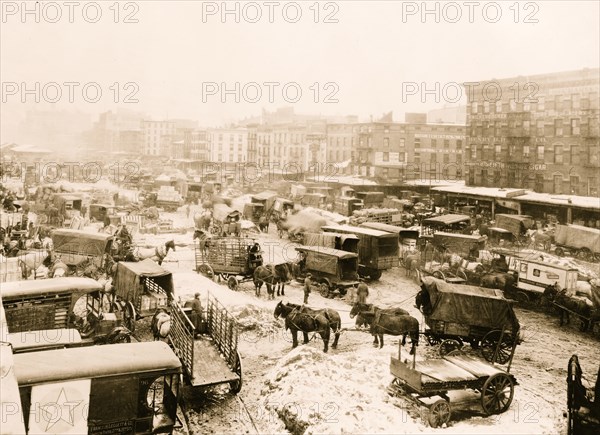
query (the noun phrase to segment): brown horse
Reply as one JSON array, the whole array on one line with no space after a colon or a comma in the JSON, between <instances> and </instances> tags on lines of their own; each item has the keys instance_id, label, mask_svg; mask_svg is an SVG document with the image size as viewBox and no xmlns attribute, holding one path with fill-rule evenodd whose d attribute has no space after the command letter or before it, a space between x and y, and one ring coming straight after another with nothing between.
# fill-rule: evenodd
<instances>
[{"instance_id":1,"label":"brown horse","mask_svg":"<svg viewBox=\"0 0 600 435\"><path fill-rule=\"evenodd\" d=\"M329 308L317 309L312 309L305 306L291 303L287 303L286 305L291 308L311 310L315 312L324 312L330 323L331 332L333 332L335 336L332 346L333 349L336 349L341 331L341 317L337 311L333 309ZM305 335L305 339L308 339L307 335Z\"/></svg>"},{"instance_id":2,"label":"brown horse","mask_svg":"<svg viewBox=\"0 0 600 435\"><path fill-rule=\"evenodd\" d=\"M293 277L293 263L282 263L275 265L271 264L263 266L258 266L255 270L253 276L253 281L255 285L255 293L257 297L260 297L260 292L263 282L266 286L269 299L274 299L275 295L275 288L277 292L277 296L284 295L285 283L288 283Z\"/></svg>"},{"instance_id":3,"label":"brown horse","mask_svg":"<svg viewBox=\"0 0 600 435\"><path fill-rule=\"evenodd\" d=\"M401 315L410 315L407 311L401 308L394 308L382 309L372 304L355 303L352 308L349 315L350 319L357 317L357 319L355 323L357 327L368 326L366 319L360 314L363 311L373 312L375 314L380 313L384 314Z\"/></svg>"},{"instance_id":4,"label":"brown horse","mask_svg":"<svg viewBox=\"0 0 600 435\"><path fill-rule=\"evenodd\" d=\"M285 319L285 327L291 331L293 340L293 344L292 348L296 348L298 344L297 334L300 330L304 336L304 344L308 344L308 332L318 332L324 343L323 351L327 352L329 347L330 331L330 320L325 310L313 310L307 307L301 306L284 304L280 301L275 308L274 313L275 318L281 317ZM338 335L336 335L336 339L332 347L336 348Z\"/></svg>"},{"instance_id":5,"label":"brown horse","mask_svg":"<svg viewBox=\"0 0 600 435\"><path fill-rule=\"evenodd\" d=\"M498 289L506 291L512 289L516 281L515 277L510 273L505 273L497 272L495 273L491 273L481 276L480 283L481 287L489 288Z\"/></svg>"},{"instance_id":6,"label":"brown horse","mask_svg":"<svg viewBox=\"0 0 600 435\"><path fill-rule=\"evenodd\" d=\"M382 314L377 315L373 312L369 311L362 311L361 314L370 326L370 332L374 337L373 346L382 348L384 344L383 335L385 334L397 336L402 334L402 345L406 345L406 336L410 335L412 347L409 354L413 355L419 342L419 323L417 319L409 315L404 315Z\"/></svg>"}]
</instances>

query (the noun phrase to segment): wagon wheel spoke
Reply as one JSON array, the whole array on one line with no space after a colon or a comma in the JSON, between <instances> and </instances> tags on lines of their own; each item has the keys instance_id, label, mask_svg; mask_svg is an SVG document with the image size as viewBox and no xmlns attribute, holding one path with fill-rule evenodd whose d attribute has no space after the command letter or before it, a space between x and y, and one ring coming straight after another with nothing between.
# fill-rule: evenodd
<instances>
[{"instance_id":1,"label":"wagon wheel spoke","mask_svg":"<svg viewBox=\"0 0 600 435\"><path fill-rule=\"evenodd\" d=\"M514 393L514 385L512 380L506 373L499 373L487 379L483 387L482 394L482 406L485 413L489 415L503 413L508 409L512 401Z\"/></svg>"},{"instance_id":2,"label":"wagon wheel spoke","mask_svg":"<svg viewBox=\"0 0 600 435\"><path fill-rule=\"evenodd\" d=\"M428 421L432 428L436 428L448 423L451 413L449 403L445 400L441 399L432 404L429 410Z\"/></svg>"}]
</instances>

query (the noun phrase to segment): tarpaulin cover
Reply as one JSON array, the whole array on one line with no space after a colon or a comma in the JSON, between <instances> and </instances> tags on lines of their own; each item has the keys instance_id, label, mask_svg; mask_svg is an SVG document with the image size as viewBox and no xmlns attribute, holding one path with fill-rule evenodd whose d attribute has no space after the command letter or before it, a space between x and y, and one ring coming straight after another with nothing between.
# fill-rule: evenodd
<instances>
[{"instance_id":1,"label":"tarpaulin cover","mask_svg":"<svg viewBox=\"0 0 600 435\"><path fill-rule=\"evenodd\" d=\"M225 204L215 204L213 210L213 218L219 222L223 222L230 217L236 219L240 219L240 212L231 208Z\"/></svg>"},{"instance_id":2,"label":"tarpaulin cover","mask_svg":"<svg viewBox=\"0 0 600 435\"><path fill-rule=\"evenodd\" d=\"M587 248L596 253L600 253L600 230L577 225L558 225L556 229L555 240L557 244L579 249L583 248Z\"/></svg>"},{"instance_id":3,"label":"tarpaulin cover","mask_svg":"<svg viewBox=\"0 0 600 435\"><path fill-rule=\"evenodd\" d=\"M63 253L76 254L88 256L101 256L109 250L112 239L112 235L101 233L92 233L75 230L54 230L51 235L55 251L58 253Z\"/></svg>"},{"instance_id":4,"label":"tarpaulin cover","mask_svg":"<svg viewBox=\"0 0 600 435\"><path fill-rule=\"evenodd\" d=\"M429 316L429 320L435 320L458 323L471 326L488 327L492 329L508 328L515 332L519 329L519 323L509 301L504 298L500 290L463 285L450 284L438 279L430 277L423 277L422 280L429 293L432 306L432 312Z\"/></svg>"},{"instance_id":5,"label":"tarpaulin cover","mask_svg":"<svg viewBox=\"0 0 600 435\"><path fill-rule=\"evenodd\" d=\"M466 215L458 214L449 214L430 218L424 219L423 224L438 224L449 225L460 222L470 222L470 217Z\"/></svg>"},{"instance_id":6,"label":"tarpaulin cover","mask_svg":"<svg viewBox=\"0 0 600 435\"><path fill-rule=\"evenodd\" d=\"M136 291L141 295L143 292L143 278L150 277L163 289L168 293L173 294L173 284L172 273L166 270L150 259L146 259L140 262L118 262L116 277L115 276L114 285L117 294L127 300L132 300L127 295L132 292Z\"/></svg>"},{"instance_id":7,"label":"tarpaulin cover","mask_svg":"<svg viewBox=\"0 0 600 435\"><path fill-rule=\"evenodd\" d=\"M533 218L529 216L525 215L495 214L495 226L499 228L505 229L517 236L526 230L533 228L535 226L535 222Z\"/></svg>"}]
</instances>

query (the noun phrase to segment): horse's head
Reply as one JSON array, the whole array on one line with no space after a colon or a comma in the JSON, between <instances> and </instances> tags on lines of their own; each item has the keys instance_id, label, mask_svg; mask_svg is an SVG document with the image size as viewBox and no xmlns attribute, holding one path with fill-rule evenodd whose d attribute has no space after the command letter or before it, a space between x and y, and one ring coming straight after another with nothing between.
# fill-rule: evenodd
<instances>
[{"instance_id":1,"label":"horse's head","mask_svg":"<svg viewBox=\"0 0 600 435\"><path fill-rule=\"evenodd\" d=\"M171 248L174 252L176 251L176 247L174 241L175 240L170 240L165 243L165 251L168 255L168 253Z\"/></svg>"},{"instance_id":2,"label":"horse's head","mask_svg":"<svg viewBox=\"0 0 600 435\"><path fill-rule=\"evenodd\" d=\"M274 317L277 318L281 316L284 312L284 305L282 301L279 301L274 311Z\"/></svg>"},{"instance_id":3,"label":"horse's head","mask_svg":"<svg viewBox=\"0 0 600 435\"><path fill-rule=\"evenodd\" d=\"M351 320L353 318L360 313L364 312L365 311L371 311L373 307L369 304L365 304L358 302L356 302L353 306L350 312L350 316Z\"/></svg>"}]
</instances>

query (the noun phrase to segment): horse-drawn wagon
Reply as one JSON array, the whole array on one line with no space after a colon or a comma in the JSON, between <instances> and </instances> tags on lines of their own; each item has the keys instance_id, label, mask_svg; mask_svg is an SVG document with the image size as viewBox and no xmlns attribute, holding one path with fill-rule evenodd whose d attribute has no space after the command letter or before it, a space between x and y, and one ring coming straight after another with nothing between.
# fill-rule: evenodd
<instances>
[{"instance_id":1,"label":"horse-drawn wagon","mask_svg":"<svg viewBox=\"0 0 600 435\"><path fill-rule=\"evenodd\" d=\"M90 278L68 277L40 280L2 283L1 296L10 334L25 333L32 331L54 330L67 331L74 328L78 330L83 340L83 344L130 341L130 332L121 326L122 320L121 316L107 312L104 308L104 287L98 282Z\"/></svg>"},{"instance_id":2,"label":"horse-drawn wagon","mask_svg":"<svg viewBox=\"0 0 600 435\"><path fill-rule=\"evenodd\" d=\"M301 259L298 264L299 268L296 278L301 280L307 273L311 273L319 285L319 292L324 297L331 297L336 290L343 296L349 288L358 286L358 254L320 246L303 246L295 249L300 253Z\"/></svg>"},{"instance_id":3,"label":"horse-drawn wagon","mask_svg":"<svg viewBox=\"0 0 600 435\"><path fill-rule=\"evenodd\" d=\"M595 384L593 401L590 399L585 387L582 382L583 374L577 355L573 355L570 359L568 364L567 391L568 425L567 435L594 435L600 433L600 364L599 366Z\"/></svg>"},{"instance_id":4,"label":"horse-drawn wagon","mask_svg":"<svg viewBox=\"0 0 600 435\"><path fill-rule=\"evenodd\" d=\"M196 271L211 279L216 276L220 279L226 280L229 288L233 290L237 290L239 284L253 279L253 274L255 269L263 264L262 253L259 244L252 239L236 237L212 237L214 238L200 240L196 246L195 255Z\"/></svg>"},{"instance_id":5,"label":"horse-drawn wagon","mask_svg":"<svg viewBox=\"0 0 600 435\"><path fill-rule=\"evenodd\" d=\"M383 271L399 265L399 253L398 236L397 234L366 228L344 225L340 226L322 226L323 232L334 232L346 234L354 234L359 238L358 247L359 267L358 271L361 276L376 280L381 277Z\"/></svg>"},{"instance_id":6,"label":"horse-drawn wagon","mask_svg":"<svg viewBox=\"0 0 600 435\"><path fill-rule=\"evenodd\" d=\"M209 293L206 311L202 315L206 327L202 334L198 334L197 328L191 318L191 308L182 307L174 302L171 305L171 328L169 334L169 338L175 353L181 360L186 380L193 387L206 387L225 383L229 383L232 393L237 394L242 388L242 371L241 358L237 349L238 339L238 326L234 317Z\"/></svg>"},{"instance_id":7,"label":"horse-drawn wagon","mask_svg":"<svg viewBox=\"0 0 600 435\"><path fill-rule=\"evenodd\" d=\"M111 307L114 311L120 313L124 320L125 324L130 331L134 331L136 320L154 315L157 309L168 309L174 296L173 274L149 259L138 262L118 262L113 284L114 290L113 300Z\"/></svg>"},{"instance_id":8,"label":"horse-drawn wagon","mask_svg":"<svg viewBox=\"0 0 600 435\"><path fill-rule=\"evenodd\" d=\"M408 259L418 257L418 277L425 275L440 279L453 284L467 284L468 278L465 272L459 268L453 269L449 264L452 260L452 254L449 254L444 247L438 246L431 242L425 244L419 254L409 254L405 256L405 268L414 267Z\"/></svg>"},{"instance_id":9,"label":"horse-drawn wagon","mask_svg":"<svg viewBox=\"0 0 600 435\"><path fill-rule=\"evenodd\" d=\"M240 236L241 231L241 226L240 222L241 216L240 212L224 204L216 204L213 206L211 234L227 236L232 235Z\"/></svg>"},{"instance_id":10,"label":"horse-drawn wagon","mask_svg":"<svg viewBox=\"0 0 600 435\"><path fill-rule=\"evenodd\" d=\"M86 262L90 262L95 267L100 270L104 270L107 265L107 257L112 254L113 242L113 235L102 233L92 233L80 230L62 229L56 229L51 232L51 236L55 253L60 255L62 261L69 267L76 269Z\"/></svg>"},{"instance_id":11,"label":"horse-drawn wagon","mask_svg":"<svg viewBox=\"0 0 600 435\"><path fill-rule=\"evenodd\" d=\"M412 401L421 407L427 408L428 412L422 414L424 420L428 422L431 427L435 428L445 425L450 421L451 413L449 391L470 389L479 393L479 403L485 415L499 414L508 410L514 397L514 386L518 384L515 378L509 371L510 365L506 371L475 357L463 354L459 351L444 356L440 359L434 359L417 362L414 354L412 361L402 360L399 347L398 357L391 356L390 369L394 379L389 389L390 393L404 397Z\"/></svg>"},{"instance_id":12,"label":"horse-drawn wagon","mask_svg":"<svg viewBox=\"0 0 600 435\"><path fill-rule=\"evenodd\" d=\"M566 254L570 254L586 261L600 261L600 230L578 225L558 225L555 234L554 238L556 246L555 251L556 255L561 256Z\"/></svg>"},{"instance_id":13,"label":"horse-drawn wagon","mask_svg":"<svg viewBox=\"0 0 600 435\"><path fill-rule=\"evenodd\" d=\"M488 361L494 363L505 364L509 362L516 346L519 342L519 323L510 301L504 298L502 291L498 290L464 285L454 285L441 280L429 277L422 277L422 289L417 296L416 305L424 315L426 325L425 336L430 345L439 344L442 356L461 347L464 341L469 342L473 348L480 348L483 357Z\"/></svg>"},{"instance_id":14,"label":"horse-drawn wagon","mask_svg":"<svg viewBox=\"0 0 600 435\"><path fill-rule=\"evenodd\" d=\"M437 231L453 233L467 233L470 225L471 220L470 216L459 214L448 214L440 216L426 218L422 220L421 235L431 235Z\"/></svg>"}]
</instances>

